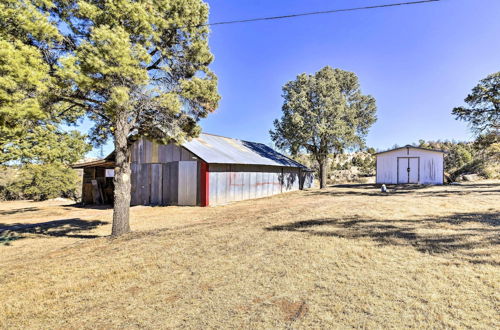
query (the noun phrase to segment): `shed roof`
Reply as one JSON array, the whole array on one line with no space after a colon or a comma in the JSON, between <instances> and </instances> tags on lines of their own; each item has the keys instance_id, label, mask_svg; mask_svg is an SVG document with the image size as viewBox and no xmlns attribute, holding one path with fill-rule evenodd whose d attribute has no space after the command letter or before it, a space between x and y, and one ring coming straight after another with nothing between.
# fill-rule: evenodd
<instances>
[{"instance_id":1,"label":"shed roof","mask_svg":"<svg viewBox=\"0 0 500 330\"><path fill-rule=\"evenodd\" d=\"M71 165L71 167L76 169L88 167L103 167L110 168L114 167L115 163L114 160L109 160L109 156L104 159L95 160L77 163Z\"/></svg>"},{"instance_id":2,"label":"shed roof","mask_svg":"<svg viewBox=\"0 0 500 330\"><path fill-rule=\"evenodd\" d=\"M203 160L208 163L225 164L240 164L297 167L307 169L307 167L293 160L265 145L261 143L247 141L220 136L206 133L202 133L199 137L184 143L182 146Z\"/></svg>"},{"instance_id":3,"label":"shed roof","mask_svg":"<svg viewBox=\"0 0 500 330\"><path fill-rule=\"evenodd\" d=\"M433 152L446 153L446 151L434 149L430 149L426 148L418 147L410 145L406 145L406 146L395 148L388 150L376 153L375 155L377 155L394 151L407 148L416 149L420 150Z\"/></svg>"}]
</instances>

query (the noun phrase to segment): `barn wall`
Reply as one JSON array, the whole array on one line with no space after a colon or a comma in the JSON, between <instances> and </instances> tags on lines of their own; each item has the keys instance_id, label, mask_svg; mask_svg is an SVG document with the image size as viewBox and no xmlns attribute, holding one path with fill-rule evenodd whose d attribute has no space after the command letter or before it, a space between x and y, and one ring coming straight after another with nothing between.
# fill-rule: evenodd
<instances>
[{"instance_id":1,"label":"barn wall","mask_svg":"<svg viewBox=\"0 0 500 330\"><path fill-rule=\"evenodd\" d=\"M191 206L198 205L199 197L198 190L199 192L199 184L198 165L196 161L180 161L178 168L178 205Z\"/></svg>"},{"instance_id":2,"label":"barn wall","mask_svg":"<svg viewBox=\"0 0 500 330\"><path fill-rule=\"evenodd\" d=\"M300 182L299 180L300 189L306 189L313 188L314 182L314 172L310 171L302 171L301 169L300 174Z\"/></svg>"},{"instance_id":3,"label":"barn wall","mask_svg":"<svg viewBox=\"0 0 500 330\"><path fill-rule=\"evenodd\" d=\"M419 181L420 184L443 184L443 162L444 153L409 148L409 151L405 148L377 155L377 164L376 183L397 184L397 161L398 157L419 157L420 160L419 169L420 176Z\"/></svg>"},{"instance_id":4,"label":"barn wall","mask_svg":"<svg viewBox=\"0 0 500 330\"><path fill-rule=\"evenodd\" d=\"M201 189L202 185L201 179L202 171L202 161L185 148L173 144L163 145L141 138L133 143L131 154L132 185L131 200L131 205L201 205L202 201ZM255 165L240 165L210 164L208 174L209 185L208 200L209 205L218 205L240 200L263 197L304 188L310 188L312 184L312 173L301 171L297 168ZM195 173L190 175L186 174L186 170Z\"/></svg>"},{"instance_id":5,"label":"barn wall","mask_svg":"<svg viewBox=\"0 0 500 330\"><path fill-rule=\"evenodd\" d=\"M133 143L131 147L131 163L138 163L142 164L149 163L166 163L180 161L198 160L196 156L184 148L173 144L164 145L141 138Z\"/></svg>"},{"instance_id":6,"label":"barn wall","mask_svg":"<svg viewBox=\"0 0 500 330\"><path fill-rule=\"evenodd\" d=\"M239 165L217 164L209 164L209 204L212 206L242 200L269 196L289 191L299 190L301 186L299 169L295 168L255 165ZM308 176L303 175L304 187L308 188Z\"/></svg>"},{"instance_id":7,"label":"barn wall","mask_svg":"<svg viewBox=\"0 0 500 330\"><path fill-rule=\"evenodd\" d=\"M179 161L163 164L145 164L131 163L131 205L200 205L199 188L199 166L197 161Z\"/></svg>"},{"instance_id":8,"label":"barn wall","mask_svg":"<svg viewBox=\"0 0 500 330\"><path fill-rule=\"evenodd\" d=\"M194 190L195 197L189 199L189 205L198 205L200 197L197 191L198 183L195 177L189 176L190 180L187 183L179 179L179 165L187 161L199 162L196 156L184 148L173 144L163 145L141 138L133 143L131 153L131 205L179 205L179 192L182 196L181 204L185 202L188 194L192 195ZM199 164L194 166L199 169ZM196 187L192 186L196 183Z\"/></svg>"}]
</instances>

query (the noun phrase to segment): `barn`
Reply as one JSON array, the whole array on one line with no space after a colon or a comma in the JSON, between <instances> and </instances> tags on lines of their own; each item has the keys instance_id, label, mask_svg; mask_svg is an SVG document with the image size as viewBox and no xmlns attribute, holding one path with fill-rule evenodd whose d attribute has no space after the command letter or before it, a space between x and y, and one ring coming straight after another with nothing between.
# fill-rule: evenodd
<instances>
[{"instance_id":1,"label":"barn","mask_svg":"<svg viewBox=\"0 0 500 330\"><path fill-rule=\"evenodd\" d=\"M376 183L383 184L443 184L444 178L444 156L445 152L440 150L435 150L406 145L406 146L385 151L376 154Z\"/></svg>"},{"instance_id":2,"label":"barn","mask_svg":"<svg viewBox=\"0 0 500 330\"><path fill-rule=\"evenodd\" d=\"M313 172L305 166L277 152L264 144L240 140L206 133L202 133L199 137L179 145L173 144L159 144L144 138L137 139L131 143L131 205L183 205L214 206L242 200L263 197L311 187L313 183ZM75 164L72 168L83 169L82 200L84 204L113 203L113 189L114 159L112 154L104 159L90 162Z\"/></svg>"}]
</instances>

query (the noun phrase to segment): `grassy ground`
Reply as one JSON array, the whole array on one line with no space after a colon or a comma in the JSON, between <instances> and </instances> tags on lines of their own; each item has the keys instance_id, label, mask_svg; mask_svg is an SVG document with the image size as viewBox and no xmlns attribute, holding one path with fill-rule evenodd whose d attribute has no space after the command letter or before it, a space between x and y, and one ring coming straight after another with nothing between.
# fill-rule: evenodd
<instances>
[{"instance_id":1,"label":"grassy ground","mask_svg":"<svg viewBox=\"0 0 500 330\"><path fill-rule=\"evenodd\" d=\"M133 207L131 223L134 233L114 240L105 237L110 231L111 209L79 208L60 202L0 202L0 228L7 229L18 239L0 247L0 328L116 328L121 327L176 328L260 328L347 327L392 328L411 327L500 328L500 181L489 181L457 186L401 188L382 196L373 185L337 186L323 190L302 191L214 208L178 207Z\"/></svg>"}]
</instances>

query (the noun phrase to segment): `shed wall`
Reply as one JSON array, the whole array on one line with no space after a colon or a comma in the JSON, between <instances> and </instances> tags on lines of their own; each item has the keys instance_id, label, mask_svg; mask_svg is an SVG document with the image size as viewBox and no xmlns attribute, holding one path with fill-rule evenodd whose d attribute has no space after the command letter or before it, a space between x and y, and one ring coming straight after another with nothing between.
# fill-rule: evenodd
<instances>
[{"instance_id":1,"label":"shed wall","mask_svg":"<svg viewBox=\"0 0 500 330\"><path fill-rule=\"evenodd\" d=\"M377 162L376 167L377 171L376 176L376 182L380 184L398 184L398 157L418 157L420 161L418 166L419 170L419 176L418 183L423 184L443 184L444 162L444 154L439 152L430 151L408 148L410 149L400 149L377 155Z\"/></svg>"}]
</instances>

